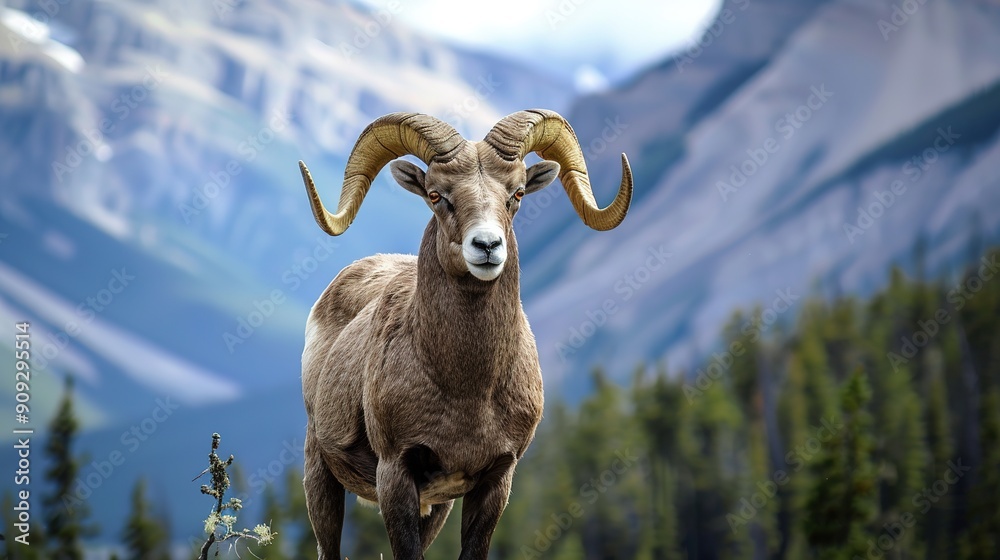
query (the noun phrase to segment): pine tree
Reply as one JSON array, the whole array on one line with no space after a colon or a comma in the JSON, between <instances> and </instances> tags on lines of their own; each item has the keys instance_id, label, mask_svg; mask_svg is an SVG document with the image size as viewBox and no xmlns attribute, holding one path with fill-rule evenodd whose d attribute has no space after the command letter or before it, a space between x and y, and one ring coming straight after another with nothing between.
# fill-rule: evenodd
<instances>
[{"instance_id":1,"label":"pine tree","mask_svg":"<svg viewBox=\"0 0 1000 560\"><path fill-rule=\"evenodd\" d=\"M782 403L787 407L795 410L789 412L788 421L793 423L801 432L796 434L788 433L789 441L803 441L808 431L808 426L814 426L836 413L838 406L837 399L831 396L836 394L836 379L827 350L829 345L825 335L834 329L831 325L835 320L823 302L811 301L803 304L803 310L798 323L798 334L790 343L789 383L793 385L795 397L790 397L793 401Z\"/></svg>"},{"instance_id":2,"label":"pine tree","mask_svg":"<svg viewBox=\"0 0 1000 560\"><path fill-rule=\"evenodd\" d=\"M858 343L863 340L863 335L859 332L861 311L856 301L851 298L842 298L834 302L825 321L821 322L824 328L823 337L826 348L826 354L832 371L837 381L842 382L851 376L854 365L860 362L863 354L863 349Z\"/></svg>"},{"instance_id":3,"label":"pine tree","mask_svg":"<svg viewBox=\"0 0 1000 560\"><path fill-rule=\"evenodd\" d=\"M737 462L738 450L735 444L743 419L739 407L723 379L710 384L697 400L685 399L680 413L679 442L685 469L679 472L679 498L678 517L686 555L691 558L728 558L733 556L732 547L741 545L734 532L743 529L756 512L743 511L740 506L739 481L731 466Z\"/></svg>"},{"instance_id":4,"label":"pine tree","mask_svg":"<svg viewBox=\"0 0 1000 560\"><path fill-rule=\"evenodd\" d=\"M1000 542L1000 509L996 506L1000 498L1000 329L997 325L1000 314L1000 280L995 272L987 272L986 263L996 262L1000 254L997 249L993 249L979 262L969 268L961 284L956 326L960 332L962 360L966 376L966 401L963 430L966 434L979 436L966 438L958 452L974 468L973 473L956 484L956 517L966 529L959 538L962 554L966 559L994 558Z\"/></svg>"},{"instance_id":5,"label":"pine tree","mask_svg":"<svg viewBox=\"0 0 1000 560\"><path fill-rule=\"evenodd\" d=\"M926 395L928 448L931 456L929 465L925 466L924 484L932 484L940 474L936 466L943 465L953 458L954 443L951 435L950 416L948 405L948 390L942 363L944 353L934 348L928 350L929 360ZM928 558L944 558L948 555L949 527L953 508L952 503L952 495L950 492L932 505L931 509L918 525L918 534L924 536Z\"/></svg>"},{"instance_id":6,"label":"pine tree","mask_svg":"<svg viewBox=\"0 0 1000 560\"><path fill-rule=\"evenodd\" d=\"M73 409L73 379L67 376L62 400L49 427L49 437L44 449L49 465L44 475L50 486L50 493L43 496L42 503L46 527L50 542L50 557L54 560L81 560L83 556L80 540L95 531L85 523L89 513L89 507L81 500L68 499L78 478L81 460L73 452L73 445L79 426Z\"/></svg>"},{"instance_id":7,"label":"pine tree","mask_svg":"<svg viewBox=\"0 0 1000 560\"><path fill-rule=\"evenodd\" d=\"M298 536L294 544L291 556L297 560L316 560L318 556L317 542L308 515L303 484L303 473L295 468L287 470L285 486L287 505L287 520L291 526L295 527L295 532ZM289 531L288 538L293 534Z\"/></svg>"},{"instance_id":8,"label":"pine tree","mask_svg":"<svg viewBox=\"0 0 1000 560\"><path fill-rule=\"evenodd\" d=\"M780 487L781 507L779 518L783 539L783 550L786 558L804 558L808 556L808 544L802 521L810 492L814 482L811 466L816 462L816 456L810 453L803 454L797 450L810 442L816 432L815 427L827 422L839 420L839 414L834 380L826 353L823 333L829 330L826 324L831 320L823 302L818 300L803 302L797 322L797 334L780 346L786 353L787 372L778 401L779 424L787 449L777 470L787 475L787 482Z\"/></svg>"},{"instance_id":9,"label":"pine tree","mask_svg":"<svg viewBox=\"0 0 1000 560\"><path fill-rule=\"evenodd\" d=\"M740 314L736 314L724 330L724 343L726 348L731 348L738 343L744 346L739 356L732 356L729 374L734 393L744 419L739 437L745 444L745 465L739 491L741 498L751 498L759 489L759 484L773 483L772 474L778 465L773 464L770 454L778 449L777 432L769 433L768 427L776 428L769 423L765 407L769 402L771 386L769 373L766 369L762 340L742 337L739 325L744 324ZM742 548L742 557L757 558L771 556L779 545L778 522L779 499L775 497L754 508L756 512L745 528L735 533L734 543Z\"/></svg>"},{"instance_id":10,"label":"pine tree","mask_svg":"<svg viewBox=\"0 0 1000 560\"><path fill-rule=\"evenodd\" d=\"M577 500L583 513L574 528L581 536L587 559L634 556L636 549L636 528L628 519L636 513L638 507L630 474L634 477L638 460L629 456L636 455L636 433L624 410L622 392L599 368L591 374L596 391L581 404L576 427L567 437L567 461L573 466L574 486L580 490ZM542 530L554 521L550 518L543 518ZM565 506L555 508L552 513L567 511Z\"/></svg>"},{"instance_id":11,"label":"pine tree","mask_svg":"<svg viewBox=\"0 0 1000 560\"><path fill-rule=\"evenodd\" d=\"M871 396L866 374L859 367L847 381L841 393L843 425L822 448L815 467L815 484L808 499L805 522L808 539L820 560L850 559L856 556L865 558L870 541L869 526L876 510L876 478L871 459L871 418L865 408Z\"/></svg>"},{"instance_id":12,"label":"pine tree","mask_svg":"<svg viewBox=\"0 0 1000 560\"><path fill-rule=\"evenodd\" d=\"M901 367L897 370L888 369L880 372L885 377L886 393L875 414L879 444L875 454L876 462L882 466L880 474L880 503L882 510L877 526L889 525L898 526L902 516L913 508L912 500L924 486L924 467L929 463L922 417L922 406L918 396L910 383L908 368ZM917 531L908 530L901 534L893 535L892 558L903 560L923 558Z\"/></svg>"},{"instance_id":13,"label":"pine tree","mask_svg":"<svg viewBox=\"0 0 1000 560\"><path fill-rule=\"evenodd\" d=\"M873 396L870 407L877 427L873 452L874 463L880 465L879 480L880 511L876 526L900 527L901 519L913 508L912 499L925 485L925 470L929 463L930 453L927 447L924 406L917 389L919 379L924 378L921 356L902 362L890 358L885 348L894 348L895 332L910 332L922 320L913 318L928 315L925 291L920 286L910 287L899 271L894 269L890 286L886 293L876 296L868 307L869 314L864 337L858 344L867 354ZM924 535L915 529L892 534L891 557L897 560L922 559Z\"/></svg>"},{"instance_id":14,"label":"pine tree","mask_svg":"<svg viewBox=\"0 0 1000 560\"><path fill-rule=\"evenodd\" d=\"M140 478L134 485L131 498L131 511L122 535L127 560L169 560L169 540L164 520L159 516L152 513L150 504L146 495L146 481Z\"/></svg>"},{"instance_id":15,"label":"pine tree","mask_svg":"<svg viewBox=\"0 0 1000 560\"><path fill-rule=\"evenodd\" d=\"M996 557L997 552L1000 548L1000 508L997 503L1000 493L1000 388L994 388L981 398L980 412L980 444L982 455L982 465L978 472L978 480L973 489L973 498L969 513L970 526L961 543L962 556L968 560L984 560Z\"/></svg>"},{"instance_id":16,"label":"pine tree","mask_svg":"<svg viewBox=\"0 0 1000 560\"><path fill-rule=\"evenodd\" d=\"M645 477L649 486L649 500L648 529L644 531L650 558L654 560L674 560L680 558L677 510L677 495L675 465L680 456L678 441L678 432L680 420L680 411L684 398L681 383L669 380L665 369L660 368L655 378L647 384L642 376L637 379L633 389L633 405L637 422L645 436L644 445L649 448L649 474Z\"/></svg>"}]
</instances>

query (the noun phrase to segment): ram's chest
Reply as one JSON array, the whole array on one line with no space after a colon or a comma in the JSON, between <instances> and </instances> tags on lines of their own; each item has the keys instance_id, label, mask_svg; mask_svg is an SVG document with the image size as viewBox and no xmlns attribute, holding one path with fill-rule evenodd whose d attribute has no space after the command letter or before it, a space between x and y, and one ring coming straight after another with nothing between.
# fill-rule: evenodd
<instances>
[{"instance_id":1,"label":"ram's chest","mask_svg":"<svg viewBox=\"0 0 1000 560\"><path fill-rule=\"evenodd\" d=\"M408 447L417 444L424 445L435 451L443 461L463 471L489 462L500 455L510 453L519 454L532 436L541 414L541 401L532 395L498 391L484 396L456 395L446 396L413 387L408 390L382 391L379 399L372 399L366 410L369 436L377 454L384 456L400 453Z\"/></svg>"},{"instance_id":2,"label":"ram's chest","mask_svg":"<svg viewBox=\"0 0 1000 560\"><path fill-rule=\"evenodd\" d=\"M520 419L507 408L492 401L469 400L452 407L428 408L425 412L424 420L419 423L420 433L410 434L415 440L424 442L438 453L444 461L470 466L489 461L501 454L515 451L519 440L530 436L525 433L524 419Z\"/></svg>"}]
</instances>

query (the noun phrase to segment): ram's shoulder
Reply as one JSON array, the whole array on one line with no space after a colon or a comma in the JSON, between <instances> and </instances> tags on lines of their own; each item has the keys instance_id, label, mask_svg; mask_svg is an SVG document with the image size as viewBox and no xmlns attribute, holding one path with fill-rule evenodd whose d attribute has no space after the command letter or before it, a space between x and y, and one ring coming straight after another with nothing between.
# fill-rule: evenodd
<instances>
[{"instance_id":1,"label":"ram's shoulder","mask_svg":"<svg viewBox=\"0 0 1000 560\"><path fill-rule=\"evenodd\" d=\"M416 281L416 256L396 254L378 254L360 259L345 267L332 281L317 301L312 310L310 320L318 323L343 326L357 315L367 305L381 296L390 284L398 289Z\"/></svg>"}]
</instances>

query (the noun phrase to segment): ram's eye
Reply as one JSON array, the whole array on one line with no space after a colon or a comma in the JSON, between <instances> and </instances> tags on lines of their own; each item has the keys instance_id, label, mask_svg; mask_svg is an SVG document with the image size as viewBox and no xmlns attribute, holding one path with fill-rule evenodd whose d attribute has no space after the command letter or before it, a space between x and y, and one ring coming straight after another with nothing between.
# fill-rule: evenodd
<instances>
[{"instance_id":1,"label":"ram's eye","mask_svg":"<svg viewBox=\"0 0 1000 560\"><path fill-rule=\"evenodd\" d=\"M439 202L442 198L440 194L436 191L430 191L428 194L428 198L432 204L435 204Z\"/></svg>"},{"instance_id":2,"label":"ram's eye","mask_svg":"<svg viewBox=\"0 0 1000 560\"><path fill-rule=\"evenodd\" d=\"M513 198L519 201L524 197L525 192L523 189L519 189L514 193Z\"/></svg>"}]
</instances>

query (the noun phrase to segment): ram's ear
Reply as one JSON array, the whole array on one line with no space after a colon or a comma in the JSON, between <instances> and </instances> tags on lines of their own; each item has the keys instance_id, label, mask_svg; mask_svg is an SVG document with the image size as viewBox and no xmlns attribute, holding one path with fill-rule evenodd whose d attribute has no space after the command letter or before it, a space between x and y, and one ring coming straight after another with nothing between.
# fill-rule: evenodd
<instances>
[{"instance_id":1,"label":"ram's ear","mask_svg":"<svg viewBox=\"0 0 1000 560\"><path fill-rule=\"evenodd\" d=\"M560 165L553 161L543 160L533 165L526 170L525 194L530 194L539 191L552 183L557 176L560 169Z\"/></svg>"},{"instance_id":2,"label":"ram's ear","mask_svg":"<svg viewBox=\"0 0 1000 560\"><path fill-rule=\"evenodd\" d=\"M395 180L405 189L423 198L428 197L425 188L425 175L424 171L414 164L404 160L399 160L391 162L390 167L391 173Z\"/></svg>"}]
</instances>

